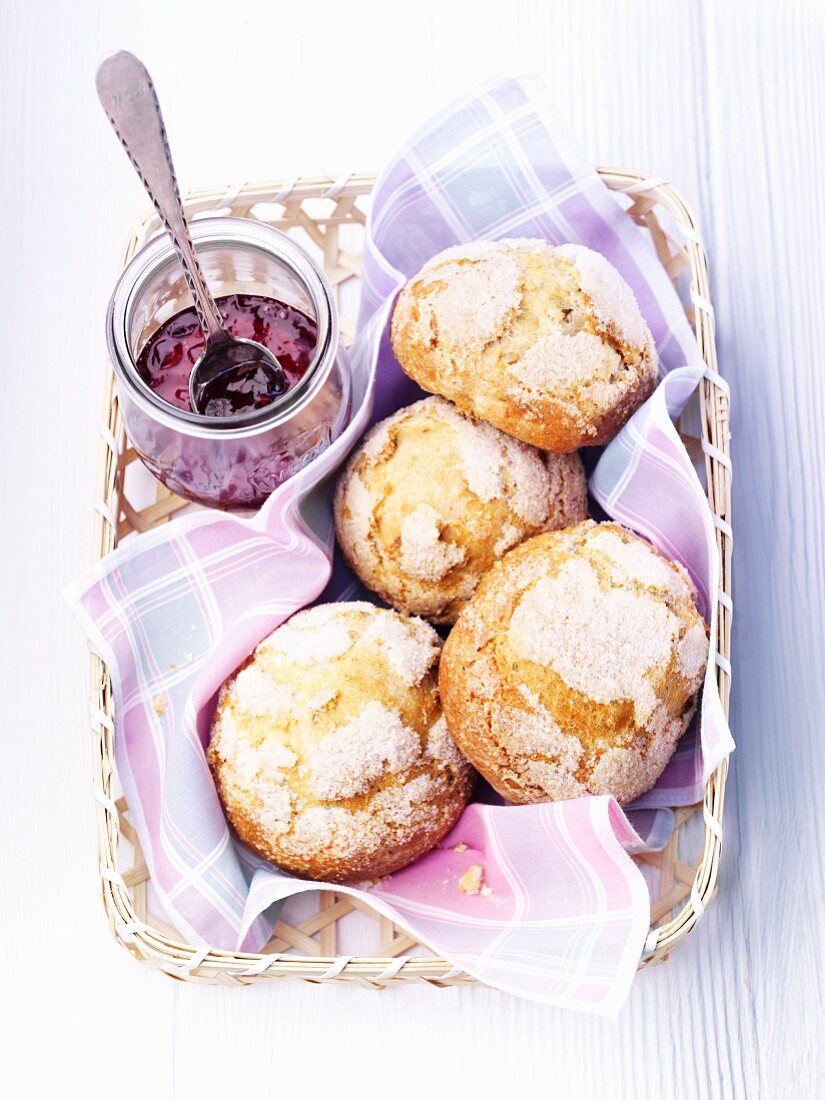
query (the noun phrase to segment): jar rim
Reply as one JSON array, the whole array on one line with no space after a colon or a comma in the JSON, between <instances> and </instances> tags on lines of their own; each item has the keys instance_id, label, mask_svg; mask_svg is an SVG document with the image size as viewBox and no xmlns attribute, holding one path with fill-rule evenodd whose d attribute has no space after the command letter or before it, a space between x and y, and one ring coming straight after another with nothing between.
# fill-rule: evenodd
<instances>
[{"instance_id":1,"label":"jar rim","mask_svg":"<svg viewBox=\"0 0 825 1100\"><path fill-rule=\"evenodd\" d=\"M129 326L140 294L157 271L171 260L177 262L172 243L162 230L145 243L124 268L116 284L107 309L106 334L109 353L118 380L128 387L130 396L147 415L181 433L210 438L235 438L256 434L291 418L315 396L331 370L339 339L337 311L330 287L323 271L311 255L285 233L267 224L249 218L220 217L194 218L189 226L195 248L206 246L251 248L266 251L292 271L314 304L317 339L312 360L300 381L270 407L232 416L208 416L178 408L159 397L139 376L129 340Z\"/></svg>"}]
</instances>

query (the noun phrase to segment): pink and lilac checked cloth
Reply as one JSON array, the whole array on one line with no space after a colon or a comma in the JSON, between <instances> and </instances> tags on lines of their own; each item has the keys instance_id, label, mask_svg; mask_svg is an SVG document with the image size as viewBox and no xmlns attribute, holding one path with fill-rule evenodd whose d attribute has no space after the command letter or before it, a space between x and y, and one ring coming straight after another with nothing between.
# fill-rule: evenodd
<instances>
[{"instance_id":1,"label":"pink and lilac checked cloth","mask_svg":"<svg viewBox=\"0 0 825 1100\"><path fill-rule=\"evenodd\" d=\"M656 340L666 374L657 391L601 456L590 483L591 493L604 510L686 565L697 586L714 653L719 570L711 517L703 491L670 418L683 408L705 368L675 292L649 243L585 162L546 102L544 90L530 78L493 82L447 108L420 130L393 160L376 185L365 247L362 305L353 361L356 412L342 438L276 492L252 520L202 511L130 539L68 592L69 601L111 673L115 700L117 768L159 897L175 927L199 945L256 951L268 939L277 901L317 886L281 873L234 842L223 817L204 754L217 689L257 643L293 612L314 600L364 597L354 579L333 555L329 477L370 422L421 396L392 359L387 331L392 302L403 282L437 251L472 238L518 236L584 243L608 256L632 286ZM650 922L648 887L629 854L665 844L673 820L669 807L691 804L701 797L703 782L733 747L710 667L699 716L657 786L625 815L612 799L595 797L539 806L471 805L442 846L361 896L459 968L491 985L550 1004L614 1016L627 996ZM457 879L473 863L480 863L493 894L468 896L456 888Z\"/></svg>"}]
</instances>

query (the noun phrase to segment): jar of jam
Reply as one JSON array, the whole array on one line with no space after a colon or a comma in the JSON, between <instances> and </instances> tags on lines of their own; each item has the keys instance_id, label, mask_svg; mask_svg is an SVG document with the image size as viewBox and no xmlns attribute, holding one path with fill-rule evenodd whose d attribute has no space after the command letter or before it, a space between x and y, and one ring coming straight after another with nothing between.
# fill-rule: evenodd
<instances>
[{"instance_id":1,"label":"jar of jam","mask_svg":"<svg viewBox=\"0 0 825 1100\"><path fill-rule=\"evenodd\" d=\"M118 384L118 397L126 429L138 455L155 476L176 494L205 505L226 509L248 509L260 505L273 490L326 448L343 431L350 414L350 371L345 349L339 342L337 313L328 283L316 261L292 239L272 227L249 219L211 218L191 222L190 231L208 283L231 334L264 343L280 361L284 377L276 392L267 392L266 379L238 376L213 394L204 412L193 411L188 394L189 374L204 345L182 269L165 234L152 239L126 266L115 288L107 313L107 341Z\"/></svg>"}]
</instances>

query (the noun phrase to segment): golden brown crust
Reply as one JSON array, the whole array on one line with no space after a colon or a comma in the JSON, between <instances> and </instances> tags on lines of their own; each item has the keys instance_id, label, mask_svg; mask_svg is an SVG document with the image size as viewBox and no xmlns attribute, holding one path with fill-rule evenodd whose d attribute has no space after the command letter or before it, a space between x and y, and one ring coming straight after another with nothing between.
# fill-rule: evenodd
<instances>
[{"instance_id":1,"label":"golden brown crust","mask_svg":"<svg viewBox=\"0 0 825 1100\"><path fill-rule=\"evenodd\" d=\"M602 256L579 246L567 245L554 248L539 240L507 240L463 245L436 256L404 288L394 310L391 333L394 352L403 369L425 389L449 398L459 409L491 423L514 438L549 451L566 452L609 441L654 389L658 362L653 342L629 287Z\"/></svg>"},{"instance_id":2,"label":"golden brown crust","mask_svg":"<svg viewBox=\"0 0 825 1100\"><path fill-rule=\"evenodd\" d=\"M515 544L538 532L580 522L587 514L586 480L579 455L544 455L487 424L462 415L445 399L433 396L401 410L373 427L353 454L338 481L334 505L337 540L349 565L365 585L399 610L439 622L453 622L492 563Z\"/></svg>"},{"instance_id":3,"label":"golden brown crust","mask_svg":"<svg viewBox=\"0 0 825 1100\"><path fill-rule=\"evenodd\" d=\"M460 817L470 798L474 783L474 773L467 768L455 775L453 786L449 794L440 794L431 800L429 820L407 835L395 835L388 829L381 847L377 850L357 851L346 857L339 856L334 850L322 855L292 851L286 854L250 814L246 803L222 782L219 771L215 773L222 805L238 838L260 857L297 876L335 883L349 883L382 878L407 866L433 848L448 834Z\"/></svg>"},{"instance_id":4,"label":"golden brown crust","mask_svg":"<svg viewBox=\"0 0 825 1100\"><path fill-rule=\"evenodd\" d=\"M405 865L439 842L458 819L471 793L474 772L456 748L442 717L435 683L440 640L428 624L362 603L323 605L298 614L271 635L223 688L213 721L208 757L226 815L240 839L264 858L293 873L334 882L380 877Z\"/></svg>"},{"instance_id":5,"label":"golden brown crust","mask_svg":"<svg viewBox=\"0 0 825 1100\"><path fill-rule=\"evenodd\" d=\"M631 801L655 784L692 714L707 655L707 631L695 607L694 593L686 572L619 525L587 522L563 531L539 535L515 549L493 568L459 618L445 645L440 664L439 689L447 723L459 748L502 795L517 803L565 799L588 793L613 794L622 804Z\"/></svg>"}]
</instances>

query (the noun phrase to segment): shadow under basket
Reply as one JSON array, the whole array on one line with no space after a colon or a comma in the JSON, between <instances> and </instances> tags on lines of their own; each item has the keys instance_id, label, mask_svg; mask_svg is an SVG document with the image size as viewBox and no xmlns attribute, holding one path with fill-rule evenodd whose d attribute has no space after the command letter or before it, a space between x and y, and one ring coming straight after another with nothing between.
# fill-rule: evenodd
<instances>
[{"instance_id":1,"label":"shadow under basket","mask_svg":"<svg viewBox=\"0 0 825 1100\"><path fill-rule=\"evenodd\" d=\"M108 669L96 655L91 656L91 721L94 785L102 897L113 937L140 960L180 980L236 985L290 978L313 982L355 982L375 989L407 980L442 986L471 983L475 980L415 942L407 933L360 901L334 892L314 891L287 901L269 942L259 955L195 947L156 915L150 877L125 800L119 796L114 759L114 711ZM721 562L718 643L715 664L722 705L727 715L730 695L731 575L732 549L728 393L718 374L706 254L692 213L673 187L631 170L600 169L603 182L619 195L630 216L651 236L657 254L685 304L707 367L696 401L682 417L678 428L706 485ZM375 176L358 174L345 179L307 178L285 184L267 182L191 193L185 202L189 218L223 215L259 219L295 235L321 259L338 301L344 340L352 339L367 207ZM714 894L721 849L726 762L709 777L702 804L675 810L676 828L665 850L638 858L651 893L651 928L639 966L664 961L697 922ZM124 538L162 524L187 504L149 477L129 445L120 416L114 376L110 366L106 379L95 496L94 559L102 559ZM135 226L125 248L124 263L161 227L152 211Z\"/></svg>"}]
</instances>

